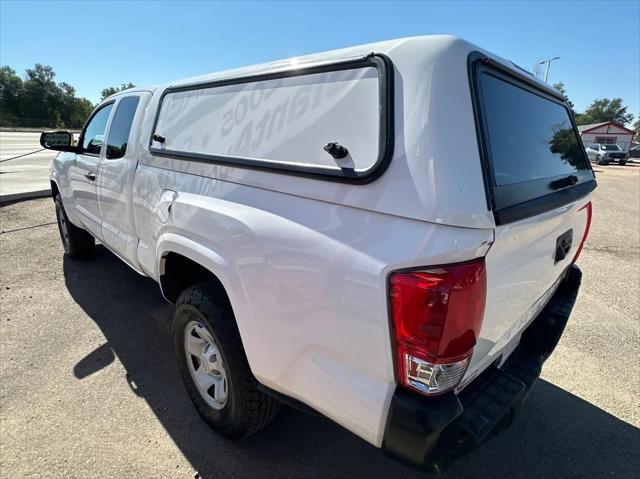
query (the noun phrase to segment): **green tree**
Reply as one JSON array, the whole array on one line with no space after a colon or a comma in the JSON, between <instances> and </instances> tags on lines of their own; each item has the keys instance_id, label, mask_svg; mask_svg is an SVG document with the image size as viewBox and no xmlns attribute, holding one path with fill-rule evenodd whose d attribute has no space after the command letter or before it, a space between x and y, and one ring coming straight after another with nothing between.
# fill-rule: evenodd
<instances>
[{"instance_id":1,"label":"green tree","mask_svg":"<svg viewBox=\"0 0 640 479\"><path fill-rule=\"evenodd\" d=\"M574 131L572 127L567 127L566 122L551 126L554 134L549 144L549 148L552 153L559 154L562 160L578 169L587 169L588 167L583 160L583 153L582 146L577 140Z\"/></svg>"},{"instance_id":2,"label":"green tree","mask_svg":"<svg viewBox=\"0 0 640 479\"><path fill-rule=\"evenodd\" d=\"M18 124L21 115L20 110L20 100L22 92L23 83L21 78L17 75L15 71L8 66L0 66L0 126L14 126Z\"/></svg>"},{"instance_id":3,"label":"green tree","mask_svg":"<svg viewBox=\"0 0 640 479\"><path fill-rule=\"evenodd\" d=\"M93 106L89 100L76 97L75 91L74 87L62 81L58 86L61 92L62 100L59 110L63 124L68 127L75 128L80 128L91 113Z\"/></svg>"},{"instance_id":4,"label":"green tree","mask_svg":"<svg viewBox=\"0 0 640 479\"><path fill-rule=\"evenodd\" d=\"M592 104L583 113L579 115L579 124L587 124L605 122L614 122L622 125L626 125L632 121L633 117L632 113L627 113L627 107L623 105L621 98L607 99L609 98L595 99Z\"/></svg>"},{"instance_id":5,"label":"green tree","mask_svg":"<svg viewBox=\"0 0 640 479\"><path fill-rule=\"evenodd\" d=\"M102 90L101 95L101 101L110 96L121 91L123 91L130 88L134 88L135 86L133 83L129 82L127 83L122 83L120 87L108 87Z\"/></svg>"},{"instance_id":6,"label":"green tree","mask_svg":"<svg viewBox=\"0 0 640 479\"><path fill-rule=\"evenodd\" d=\"M557 90L566 98L567 98L567 102L570 108L571 112L575 118L577 114L575 110L574 105L568 98L568 97L565 86L563 82L558 82L553 85L553 87Z\"/></svg>"},{"instance_id":7,"label":"green tree","mask_svg":"<svg viewBox=\"0 0 640 479\"><path fill-rule=\"evenodd\" d=\"M85 98L73 98L73 104L71 113L69 117L69 122L68 126L72 128L81 128L90 115L94 108L94 105L90 101Z\"/></svg>"},{"instance_id":8,"label":"green tree","mask_svg":"<svg viewBox=\"0 0 640 479\"><path fill-rule=\"evenodd\" d=\"M21 126L44 127L77 128L81 127L94 108L89 100L77 97L75 88L66 82L56 83L55 78L55 72L51 66L37 64L26 70L24 80L19 77L14 70L7 66L0 67L0 126Z\"/></svg>"},{"instance_id":9,"label":"green tree","mask_svg":"<svg viewBox=\"0 0 640 479\"><path fill-rule=\"evenodd\" d=\"M59 85L63 95L62 100L62 105L60 109L63 119L64 125L71 128L80 128L82 127L94 108L94 106L88 99L77 97L75 93L75 88L65 83L60 83Z\"/></svg>"},{"instance_id":10,"label":"green tree","mask_svg":"<svg viewBox=\"0 0 640 479\"><path fill-rule=\"evenodd\" d=\"M24 122L31 123L24 126L36 126L63 127L62 117L59 110L63 101L63 93L54 80L55 73L52 67L40 64L36 64L32 69L27 69L21 97L21 109Z\"/></svg>"},{"instance_id":11,"label":"green tree","mask_svg":"<svg viewBox=\"0 0 640 479\"><path fill-rule=\"evenodd\" d=\"M635 132L635 137L634 137L636 141L640 140L640 118L638 118L633 124L632 128Z\"/></svg>"}]
</instances>

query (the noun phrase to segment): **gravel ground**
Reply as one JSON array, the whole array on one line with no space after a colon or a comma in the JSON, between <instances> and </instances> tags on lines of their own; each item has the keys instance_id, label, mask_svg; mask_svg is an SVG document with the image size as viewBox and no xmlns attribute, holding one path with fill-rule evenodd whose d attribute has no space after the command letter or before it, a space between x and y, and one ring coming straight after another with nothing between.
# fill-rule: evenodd
<instances>
[{"instance_id":1,"label":"gravel ground","mask_svg":"<svg viewBox=\"0 0 640 479\"><path fill-rule=\"evenodd\" d=\"M1 207L0 217L0 476L9 477L155 477L180 478L255 477L425 477L421 474L387 458L371 446L326 419L283 408L272 425L254 437L235 443L217 437L200 420L183 390L174 361L170 331L171 306L164 302L154 282L139 276L102 247L91 262L75 262L62 257L51 199L41 199ZM452 466L441 478L484 477L633 477L640 468L640 346L640 166L636 165L598 167L599 188L595 191L593 230L579 261L584 273L582 290L568 328L513 427Z\"/></svg>"}]
</instances>

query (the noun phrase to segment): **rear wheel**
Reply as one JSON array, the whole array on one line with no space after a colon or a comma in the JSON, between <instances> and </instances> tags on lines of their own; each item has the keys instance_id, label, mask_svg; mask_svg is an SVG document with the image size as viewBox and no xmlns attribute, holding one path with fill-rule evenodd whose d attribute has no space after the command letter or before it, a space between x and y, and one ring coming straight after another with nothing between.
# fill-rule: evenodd
<instances>
[{"instance_id":1,"label":"rear wheel","mask_svg":"<svg viewBox=\"0 0 640 479\"><path fill-rule=\"evenodd\" d=\"M212 284L203 283L187 288L178 298L173 320L173 336L179 369L187 391L199 414L215 431L228 438L241 438L252 434L268 424L279 410L279 402L258 389L258 383L251 373L232 311L227 299L222 297Z\"/></svg>"},{"instance_id":2,"label":"rear wheel","mask_svg":"<svg viewBox=\"0 0 640 479\"><path fill-rule=\"evenodd\" d=\"M56 211L57 222L62 244L66 255L72 258L81 259L91 257L95 250L95 240L93 236L84 230L73 225L68 219L61 200L60 195L56 195L54 199Z\"/></svg>"}]
</instances>

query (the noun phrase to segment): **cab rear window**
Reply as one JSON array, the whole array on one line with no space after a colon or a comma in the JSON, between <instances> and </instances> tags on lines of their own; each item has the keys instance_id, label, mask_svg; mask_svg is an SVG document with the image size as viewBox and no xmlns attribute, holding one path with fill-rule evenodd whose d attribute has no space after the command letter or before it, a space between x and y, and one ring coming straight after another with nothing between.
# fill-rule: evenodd
<instances>
[{"instance_id":1,"label":"cab rear window","mask_svg":"<svg viewBox=\"0 0 640 479\"><path fill-rule=\"evenodd\" d=\"M517 78L513 78L504 72L483 66L477 70L475 79L476 99L487 178L487 186L490 190L491 202L498 223L510 222L544 212L575 200L577 196L587 194L595 185L593 173L567 108L562 101Z\"/></svg>"}]
</instances>

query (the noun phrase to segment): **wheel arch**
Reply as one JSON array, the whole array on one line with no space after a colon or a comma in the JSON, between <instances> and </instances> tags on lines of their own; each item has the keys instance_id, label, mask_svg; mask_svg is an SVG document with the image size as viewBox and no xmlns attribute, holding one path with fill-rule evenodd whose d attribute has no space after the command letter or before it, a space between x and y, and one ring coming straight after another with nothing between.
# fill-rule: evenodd
<instances>
[{"instance_id":1,"label":"wheel arch","mask_svg":"<svg viewBox=\"0 0 640 479\"><path fill-rule=\"evenodd\" d=\"M233 294L230 290L229 284L231 280L227 272L227 263L220 254L186 237L173 233L165 233L158 242L157 257L157 264L158 280L163 295L170 303L175 303L181 292L188 287L204 281L211 281L220 295L233 306Z\"/></svg>"},{"instance_id":2,"label":"wheel arch","mask_svg":"<svg viewBox=\"0 0 640 479\"><path fill-rule=\"evenodd\" d=\"M54 199L60 192L60 191L56 182L57 181L55 181L51 179L50 181L51 195Z\"/></svg>"},{"instance_id":3,"label":"wheel arch","mask_svg":"<svg viewBox=\"0 0 640 479\"><path fill-rule=\"evenodd\" d=\"M241 279L232 262L228 261L220 254L208 246L178 232L165 232L159 236L156 249L157 266L157 276L163 296L171 303L175 303L182 291L191 286L204 281L210 281L214 287L214 294L217 300L226 302L230 306L251 371L254 372L255 363L252 359L251 350L247 348L247 338L248 328L252 318L251 308Z\"/></svg>"},{"instance_id":4,"label":"wheel arch","mask_svg":"<svg viewBox=\"0 0 640 479\"><path fill-rule=\"evenodd\" d=\"M213 283L216 293L216 295L229 301L228 295L222 283L216 274L192 259L178 252L168 251L161 257L162 267L159 279L163 296L172 303L175 303L182 291L191 286L207 281Z\"/></svg>"}]
</instances>

